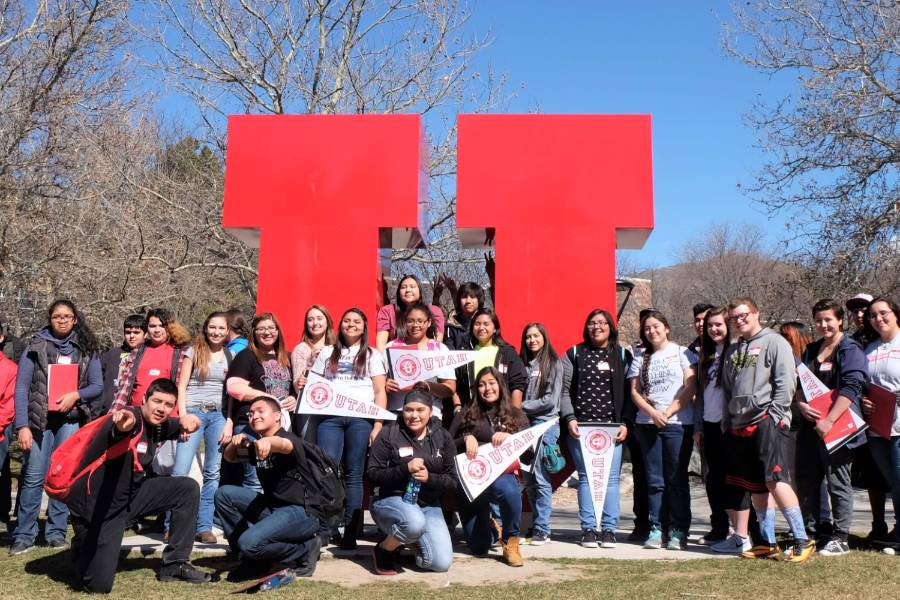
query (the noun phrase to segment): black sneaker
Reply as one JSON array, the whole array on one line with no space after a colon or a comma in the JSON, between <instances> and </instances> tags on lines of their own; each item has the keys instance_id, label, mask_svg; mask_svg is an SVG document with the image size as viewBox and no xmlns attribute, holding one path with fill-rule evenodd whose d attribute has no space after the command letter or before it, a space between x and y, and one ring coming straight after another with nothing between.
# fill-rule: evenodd
<instances>
[{"instance_id":1,"label":"black sneaker","mask_svg":"<svg viewBox=\"0 0 900 600\"><path fill-rule=\"evenodd\" d=\"M319 536L314 536L307 544L307 553L294 570L294 575L298 577L310 577L314 574L319 558L322 545L322 538Z\"/></svg>"},{"instance_id":2,"label":"black sneaker","mask_svg":"<svg viewBox=\"0 0 900 600\"><path fill-rule=\"evenodd\" d=\"M592 529L586 529L582 531L581 541L580 543L582 547L589 548L598 548L597 536L596 531Z\"/></svg>"},{"instance_id":3,"label":"black sneaker","mask_svg":"<svg viewBox=\"0 0 900 600\"><path fill-rule=\"evenodd\" d=\"M396 563L396 553L383 548L377 543L372 550L373 568L376 575L391 576L398 574Z\"/></svg>"},{"instance_id":4,"label":"black sneaker","mask_svg":"<svg viewBox=\"0 0 900 600\"><path fill-rule=\"evenodd\" d=\"M258 579L273 572L270 561L256 561L244 559L234 568L230 569L227 575L226 580L230 582L243 582Z\"/></svg>"},{"instance_id":5,"label":"black sneaker","mask_svg":"<svg viewBox=\"0 0 900 600\"><path fill-rule=\"evenodd\" d=\"M68 548L69 544L67 542L64 538L55 538L50 540L47 540L47 544L50 548L62 550Z\"/></svg>"},{"instance_id":6,"label":"black sneaker","mask_svg":"<svg viewBox=\"0 0 900 600\"><path fill-rule=\"evenodd\" d=\"M9 551L9 556L14 556L24 554L30 551L34 548L33 544L28 544L24 542L20 542L16 541L18 542L14 542Z\"/></svg>"},{"instance_id":7,"label":"black sneaker","mask_svg":"<svg viewBox=\"0 0 900 600\"><path fill-rule=\"evenodd\" d=\"M646 541L649 536L650 532L648 528L636 527L628 536L627 540L633 542L642 542Z\"/></svg>"},{"instance_id":8,"label":"black sneaker","mask_svg":"<svg viewBox=\"0 0 900 600\"><path fill-rule=\"evenodd\" d=\"M616 537L614 531L610 530L602 530L601 535L600 544L602 548L611 549L616 547L617 543Z\"/></svg>"},{"instance_id":9,"label":"black sneaker","mask_svg":"<svg viewBox=\"0 0 900 600\"><path fill-rule=\"evenodd\" d=\"M157 579L162 582L179 581L196 584L205 583L209 582L211 578L209 573L196 568L190 562L186 561L185 562L173 563L163 566L157 574Z\"/></svg>"},{"instance_id":10,"label":"black sneaker","mask_svg":"<svg viewBox=\"0 0 900 600\"><path fill-rule=\"evenodd\" d=\"M549 532L535 531L530 538L530 545L540 546L545 544L550 541L550 536Z\"/></svg>"}]
</instances>

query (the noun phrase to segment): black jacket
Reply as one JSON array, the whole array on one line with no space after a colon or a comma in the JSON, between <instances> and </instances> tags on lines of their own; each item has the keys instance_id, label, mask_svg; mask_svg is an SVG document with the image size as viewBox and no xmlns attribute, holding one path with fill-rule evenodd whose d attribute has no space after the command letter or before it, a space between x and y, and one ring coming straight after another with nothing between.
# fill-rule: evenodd
<instances>
[{"instance_id":1,"label":"black jacket","mask_svg":"<svg viewBox=\"0 0 900 600\"><path fill-rule=\"evenodd\" d=\"M410 475L407 465L413 458L422 458L429 473L428 481L423 483L418 498L418 505L423 506L440 506L443 495L456 489L457 484L454 467L455 448L450 434L442 427L439 419L433 417L428 425L428 432L423 440L415 440L404 424L399 421L392 422L383 429L370 450L367 471L367 475L372 484L378 488L378 497L400 496L404 494Z\"/></svg>"},{"instance_id":2,"label":"black jacket","mask_svg":"<svg viewBox=\"0 0 900 600\"><path fill-rule=\"evenodd\" d=\"M512 346L505 343L501 343L495 357L494 366L505 378L509 391L520 390L524 396L528 383L528 375L524 364ZM476 377L474 361L456 368L457 386L457 393L463 407L468 406L473 398L472 385ZM470 343L467 349L471 350L475 347Z\"/></svg>"},{"instance_id":3,"label":"black jacket","mask_svg":"<svg viewBox=\"0 0 900 600\"><path fill-rule=\"evenodd\" d=\"M107 413L116 395L118 384L119 369L124 359L130 353L130 349L124 348L121 346L117 346L110 349L101 356L101 367L103 375L103 391L100 398L93 403L91 407L91 420Z\"/></svg>"},{"instance_id":4,"label":"black jacket","mask_svg":"<svg viewBox=\"0 0 900 600\"><path fill-rule=\"evenodd\" d=\"M479 421L475 425L473 429L469 430L464 428L464 420L469 407L456 415L450 428L450 434L453 438L458 453L466 451L465 437L472 434L480 444L490 443L495 430L491 414L487 414ZM523 411L516 409L516 421L515 426L512 431L505 431L508 433L516 433L530 427L529 420Z\"/></svg>"}]
</instances>

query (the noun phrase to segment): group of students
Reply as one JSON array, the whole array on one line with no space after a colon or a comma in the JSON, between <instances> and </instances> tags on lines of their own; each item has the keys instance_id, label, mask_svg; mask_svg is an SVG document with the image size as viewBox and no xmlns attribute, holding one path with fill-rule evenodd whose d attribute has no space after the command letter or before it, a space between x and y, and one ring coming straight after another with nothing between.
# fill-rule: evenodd
<instances>
[{"instance_id":1,"label":"group of students","mask_svg":"<svg viewBox=\"0 0 900 600\"><path fill-rule=\"evenodd\" d=\"M46 325L28 341L17 364L0 354L0 454L14 434L25 454L11 554L26 553L35 543L43 486L52 452L83 425L102 419L90 458L117 444L129 444L132 452L110 461L64 501L50 499L44 538L51 547L66 548L66 523L73 518L77 581L88 591L110 591L115 573L115 558L126 527L141 515L166 514L166 549L159 578L203 582L210 578L188 562L193 542L212 543L218 526L241 563L235 577L264 573L276 563L310 575L323 543L355 548L367 505L382 537L371 553L377 574L397 574L401 548L412 548L419 568L446 572L453 561L451 531L460 522L471 553L481 556L499 544L506 564L522 566L521 539L538 546L551 540L552 477L566 456L576 469L582 546L612 548L619 525L619 473L626 446L633 462L635 528L629 537L649 548L685 549L691 518L688 467L694 444L700 445L713 529L700 540L714 551L800 562L817 550L827 556L846 554L853 504L853 470L860 464L873 502L873 537L888 538L883 512L886 492L900 509L900 407L889 440L868 431L834 453L827 452L822 439L844 410L870 414L869 382L900 393L900 308L890 299L859 296L847 303L859 331L843 334L844 307L824 299L811 312L820 339L799 351L796 337L764 327L754 300L740 297L724 307L695 306L696 341L685 347L671 340L667 317L652 308L640 312L640 343L621 345L612 313L598 308L586 316L581 343L558 354L542 323L525 325L518 352L501 337L500 322L477 283L466 283L453 290L455 311L446 321L440 308L424 303L418 279L405 275L399 282L395 303L383 306L376 318L375 347L369 346L368 318L360 309L347 309L336 326L324 305L306 310L302 339L290 353L276 315L262 312L247 323L240 311L210 313L195 338L164 308L125 318L122 345L103 354L83 315L66 299L51 304ZM532 468L507 471L472 501L460 491L453 465L458 452L473 458L482 444L500 445L510 435L559 417L535 451L520 458ZM310 373L369 391L375 404L398 415L397 421L297 414L298 401ZM403 390L393 377L385 354L396 346L476 351L475 360ZM604 504L595 511L579 439L579 423L619 424ZM324 517L301 484L301 474L317 461L319 447L342 473L344 502L340 528ZM827 415L810 408L797 385L797 363L802 362L839 395ZM47 375L52 364L79 364L77 390L50 399ZM792 543L782 551L773 530L776 506L791 528ZM187 476L203 441L202 487ZM522 536L523 486L534 515L530 532Z\"/></svg>"}]
</instances>

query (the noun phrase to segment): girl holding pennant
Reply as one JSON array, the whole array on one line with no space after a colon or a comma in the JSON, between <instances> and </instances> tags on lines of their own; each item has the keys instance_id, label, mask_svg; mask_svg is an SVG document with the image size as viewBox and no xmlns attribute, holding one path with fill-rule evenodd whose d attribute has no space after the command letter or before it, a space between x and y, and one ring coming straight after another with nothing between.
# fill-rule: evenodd
<instances>
[{"instance_id":1,"label":"girl holding pennant","mask_svg":"<svg viewBox=\"0 0 900 600\"><path fill-rule=\"evenodd\" d=\"M632 399L640 411L636 419L636 431L646 465L649 501L650 533L643 546L650 549L662 547L663 526L668 526L667 550L680 550L685 548L691 519L688 467L693 446L693 404L695 389L695 365L697 358L689 349L667 340L670 330L666 319L659 311L651 310L645 313L640 322L640 337L643 344L643 354L632 362L628 372ZM663 500L668 504L668 523L661 522Z\"/></svg>"},{"instance_id":2,"label":"girl holding pennant","mask_svg":"<svg viewBox=\"0 0 900 600\"><path fill-rule=\"evenodd\" d=\"M322 348L311 371L325 378L341 382L344 387L359 391L354 399L370 398L373 403L383 409L387 406L385 386L386 378L386 365L382 354L375 348L368 346L368 330L366 315L359 308L350 308L343 314L335 344ZM318 445L344 468L346 496L345 519L345 530L340 542L341 549L356 549L358 532L362 525L363 477L368 449L378 436L383 425L380 420L372 421L363 417L330 415L322 417L317 428Z\"/></svg>"},{"instance_id":3,"label":"girl holding pennant","mask_svg":"<svg viewBox=\"0 0 900 600\"><path fill-rule=\"evenodd\" d=\"M798 391L794 400L802 417L797 434L796 486L806 522L814 524L820 546L819 553L825 556L841 556L849 553L848 539L853 513L853 491L851 483L851 468L853 449L865 443L865 436L858 435L842 446L829 452L825 446L824 439L842 414L849 409L861 415L860 400L866 381L866 357L858 343L842 332L844 312L842 305L832 299L824 299L816 303L812 311L816 330L823 337L808 345L801 360L827 388L838 391L830 410L826 412L817 410L808 404L815 398L803 398L803 391ZM821 515L821 492L823 478L830 498L833 523Z\"/></svg>"},{"instance_id":4,"label":"girl holding pennant","mask_svg":"<svg viewBox=\"0 0 900 600\"><path fill-rule=\"evenodd\" d=\"M633 404L627 401L626 375L631 357L618 343L618 333L611 314L607 310L595 309L587 317L583 331L583 342L568 350L563 359L563 386L561 400L561 420L566 423L568 447L578 473L578 497L579 515L582 531L581 546L591 548L598 548L597 516L589 483L590 479L582 453L580 423L621 423L627 412L633 412ZM602 509L600 544L605 548L614 548L616 544L615 532L618 526L619 514L619 475L622 457L622 443L627 437L627 428L621 424L616 433L615 442Z\"/></svg>"},{"instance_id":5,"label":"girl holding pennant","mask_svg":"<svg viewBox=\"0 0 900 600\"><path fill-rule=\"evenodd\" d=\"M475 374L488 366L494 367L503 379L510 392L512 404L520 408L528 382L528 377L525 366L513 347L502 338L499 318L492 309L483 308L474 313L469 325L468 348L478 352L476 359L464 366L457 368L458 392L463 408L471 402L475 387L469 384L475 379Z\"/></svg>"},{"instance_id":6,"label":"girl holding pennant","mask_svg":"<svg viewBox=\"0 0 900 600\"><path fill-rule=\"evenodd\" d=\"M414 303L408 307L402 318L404 337L396 339L387 344L387 352L389 356L404 349L413 349L429 351L439 350L448 352L447 346L435 339L436 327L428 306L422 303ZM439 399L451 398L456 390L456 377L453 367L440 370L436 376L421 380L428 389L427 391ZM386 386L388 394L388 409L397 413L402 409L405 393L396 379L392 377L387 379ZM434 417L442 418L441 402L437 402L434 407Z\"/></svg>"},{"instance_id":7,"label":"girl holding pennant","mask_svg":"<svg viewBox=\"0 0 900 600\"><path fill-rule=\"evenodd\" d=\"M304 330L301 341L295 347L291 354L291 360L295 389L300 396L307 382L307 374L312 368L322 348L334 344L336 337L332 318L328 310L322 305L314 304L307 310L304 321ZM297 432L303 439L315 443L318 420L307 415L298 415L297 422Z\"/></svg>"},{"instance_id":8,"label":"girl holding pennant","mask_svg":"<svg viewBox=\"0 0 900 600\"><path fill-rule=\"evenodd\" d=\"M879 469L890 484L895 518L895 538L890 542L896 545L885 550L895 554L900 548L900 530L896 526L897 515L900 514L900 399L900 369L900 307L893 301L880 296L871 302L867 311L867 331L874 340L865 347L868 363L869 387L867 395L862 401L864 411L870 419L875 415L877 408L872 398L875 393L874 385L880 388L879 392L886 401L891 400L884 392L892 393L896 396L893 414L893 420L889 435L880 435L873 431L875 425L870 421L868 441L875 461Z\"/></svg>"},{"instance_id":9,"label":"girl holding pennant","mask_svg":"<svg viewBox=\"0 0 900 600\"><path fill-rule=\"evenodd\" d=\"M522 410L513 405L504 381L498 370L489 366L479 371L474 384L476 400L455 417L450 429L458 452L464 452L469 459L476 459L480 445L489 443L496 447L501 445L509 436L529 427L528 419ZM519 545L519 525L522 509L521 493L516 475L517 462L513 462L509 469L494 480L486 490L470 502L466 496L461 496L459 513L465 530L468 546L474 555L485 555L493 542L492 536L491 501L499 504L502 524L501 538L504 561L511 566L523 566Z\"/></svg>"},{"instance_id":10,"label":"girl holding pennant","mask_svg":"<svg viewBox=\"0 0 900 600\"><path fill-rule=\"evenodd\" d=\"M558 415L563 382L563 369L558 356L549 339L544 325L530 322L523 330L520 354L522 361L526 364L529 375L528 385L522 407L532 426L546 421ZM549 541L553 491L550 476L560 470L565 464L558 447L559 427L558 422L544 433L539 451L531 471L525 475L528 498L534 512L533 531L530 545L541 545Z\"/></svg>"}]
</instances>

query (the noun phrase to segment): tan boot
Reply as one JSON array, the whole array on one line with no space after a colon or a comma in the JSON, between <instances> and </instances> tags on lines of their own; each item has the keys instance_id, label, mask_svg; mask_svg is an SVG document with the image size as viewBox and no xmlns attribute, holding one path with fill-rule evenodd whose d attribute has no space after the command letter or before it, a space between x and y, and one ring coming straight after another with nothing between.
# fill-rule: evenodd
<instances>
[{"instance_id":1,"label":"tan boot","mask_svg":"<svg viewBox=\"0 0 900 600\"><path fill-rule=\"evenodd\" d=\"M503 546L503 556L504 560L509 566L516 567L520 567L524 565L520 550L520 537L510 537Z\"/></svg>"}]
</instances>

